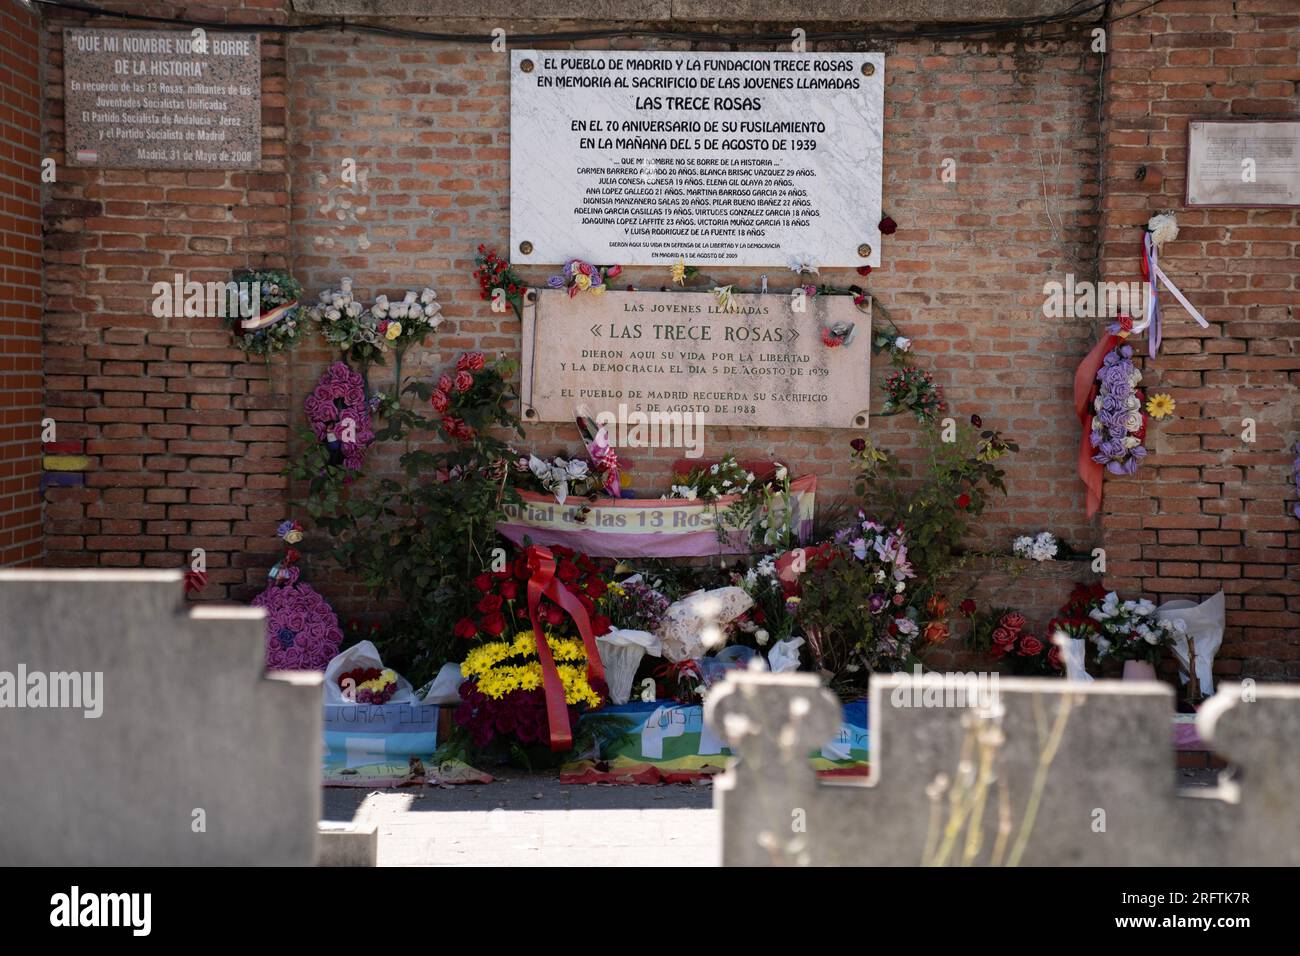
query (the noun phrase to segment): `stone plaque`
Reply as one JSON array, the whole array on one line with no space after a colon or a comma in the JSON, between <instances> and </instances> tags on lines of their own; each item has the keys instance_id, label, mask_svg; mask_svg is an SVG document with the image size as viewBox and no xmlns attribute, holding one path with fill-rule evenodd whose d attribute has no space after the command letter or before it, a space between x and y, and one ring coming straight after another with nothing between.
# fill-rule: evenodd
<instances>
[{"instance_id":1,"label":"stone plaque","mask_svg":"<svg viewBox=\"0 0 1300 956\"><path fill-rule=\"evenodd\" d=\"M631 413L651 413L662 416L698 414L702 426L737 426L861 428L867 425L870 400L871 318L868 303L859 308L849 295L819 295L805 300L805 311L795 312L795 300L787 294L736 295L737 312L725 313L713 293L635 292L582 293L571 299L564 290L540 290L536 304L524 310L521 396L526 421L571 421L580 405L594 416L610 414L622 421ZM849 331L847 343L831 348L822 339L826 330Z\"/></svg>"},{"instance_id":2,"label":"stone plaque","mask_svg":"<svg viewBox=\"0 0 1300 956\"><path fill-rule=\"evenodd\" d=\"M261 163L260 40L256 33L66 29L64 33L64 69L67 163L79 166L173 169L257 169Z\"/></svg>"},{"instance_id":3,"label":"stone plaque","mask_svg":"<svg viewBox=\"0 0 1300 956\"><path fill-rule=\"evenodd\" d=\"M879 265L884 54L706 53L545 50L512 52L511 117L511 260L520 263L559 263L575 256L597 264L664 265L680 259L695 265L784 266L794 259L820 267Z\"/></svg>"},{"instance_id":4,"label":"stone plaque","mask_svg":"<svg viewBox=\"0 0 1300 956\"><path fill-rule=\"evenodd\" d=\"M1236 206L1300 206L1300 121L1241 120L1237 121L1191 121L1188 126L1187 205Z\"/></svg>"}]
</instances>

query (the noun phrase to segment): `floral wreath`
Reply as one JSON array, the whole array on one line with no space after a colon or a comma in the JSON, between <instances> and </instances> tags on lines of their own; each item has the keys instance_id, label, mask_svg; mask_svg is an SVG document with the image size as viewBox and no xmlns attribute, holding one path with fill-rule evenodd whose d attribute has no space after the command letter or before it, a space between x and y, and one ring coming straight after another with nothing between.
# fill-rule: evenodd
<instances>
[{"instance_id":1,"label":"floral wreath","mask_svg":"<svg viewBox=\"0 0 1300 956\"><path fill-rule=\"evenodd\" d=\"M299 583L300 571L296 564L299 555L296 549L290 546L282 560L274 565L268 575L268 586L252 600L253 606L263 608L266 613L266 667L277 670L322 670L337 653L343 637L336 614L327 600L306 583ZM277 534L290 545L301 540L301 526L296 522L285 520L277 529Z\"/></svg>"},{"instance_id":2,"label":"floral wreath","mask_svg":"<svg viewBox=\"0 0 1300 956\"><path fill-rule=\"evenodd\" d=\"M267 356L296 345L306 325L299 320L299 302L302 292L301 285L286 272L277 270L241 270L234 273L234 281L238 289L239 305L238 314L226 317L226 323L234 331L236 344L247 353ZM242 314L257 310L258 315L245 318Z\"/></svg>"},{"instance_id":3,"label":"floral wreath","mask_svg":"<svg viewBox=\"0 0 1300 956\"><path fill-rule=\"evenodd\" d=\"M1143 409L1145 394L1137 387L1143 377L1132 361L1133 348L1122 341L1106 354L1096 376L1088 442L1095 451L1091 460L1104 466L1109 473L1116 475L1133 475L1148 453L1143 443L1146 435L1147 417ZM1131 319L1126 330L1122 321L1111 327L1112 334L1131 330Z\"/></svg>"},{"instance_id":4,"label":"floral wreath","mask_svg":"<svg viewBox=\"0 0 1300 956\"><path fill-rule=\"evenodd\" d=\"M375 438L362 376L341 361L333 364L323 372L317 385L305 399L304 406L310 427L318 440L329 445L331 465L341 465L351 472L361 471L366 450Z\"/></svg>"}]
</instances>

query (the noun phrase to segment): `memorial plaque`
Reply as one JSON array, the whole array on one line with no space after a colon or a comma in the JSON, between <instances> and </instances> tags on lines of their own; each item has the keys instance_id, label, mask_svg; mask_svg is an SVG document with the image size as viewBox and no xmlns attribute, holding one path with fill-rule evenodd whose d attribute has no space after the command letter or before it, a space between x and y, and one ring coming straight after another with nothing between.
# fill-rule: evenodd
<instances>
[{"instance_id":1,"label":"memorial plaque","mask_svg":"<svg viewBox=\"0 0 1300 956\"><path fill-rule=\"evenodd\" d=\"M261 162L260 41L256 33L66 29L64 33L66 156L70 165L122 168L186 169L257 169Z\"/></svg>"},{"instance_id":2,"label":"memorial plaque","mask_svg":"<svg viewBox=\"0 0 1300 956\"><path fill-rule=\"evenodd\" d=\"M662 265L680 260L696 265L785 266L794 258L823 268L879 265L884 58L881 53L699 53L512 50L511 121L511 260L520 263L559 263L575 256L597 264Z\"/></svg>"},{"instance_id":3,"label":"memorial plaque","mask_svg":"<svg viewBox=\"0 0 1300 956\"><path fill-rule=\"evenodd\" d=\"M562 290L540 290L535 306L524 309L521 395L526 421L572 421L579 405L595 416L607 413L622 420L628 413L651 413L663 416L699 414L703 426L739 426L859 428L867 426L870 400L871 315L845 294L808 297L805 311L796 313L792 297L782 294L735 296L739 312L725 313L713 293L582 293L572 299ZM822 339L825 331L852 329L845 344L830 348Z\"/></svg>"},{"instance_id":4,"label":"memorial plaque","mask_svg":"<svg viewBox=\"0 0 1300 956\"><path fill-rule=\"evenodd\" d=\"M1300 206L1300 121L1271 121L1263 120L1217 121L1190 121L1188 129L1187 205L1228 206Z\"/></svg>"}]
</instances>

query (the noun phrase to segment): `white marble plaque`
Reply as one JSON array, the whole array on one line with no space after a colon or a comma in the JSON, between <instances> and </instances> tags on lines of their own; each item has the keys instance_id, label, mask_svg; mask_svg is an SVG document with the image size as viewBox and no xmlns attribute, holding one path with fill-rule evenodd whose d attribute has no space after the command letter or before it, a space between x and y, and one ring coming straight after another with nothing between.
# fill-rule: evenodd
<instances>
[{"instance_id":1,"label":"white marble plaque","mask_svg":"<svg viewBox=\"0 0 1300 956\"><path fill-rule=\"evenodd\" d=\"M521 395L525 421L572 421L580 405L596 418L607 412L621 422L631 412L699 416L704 426L863 428L867 425L870 400L871 319L869 301L859 308L849 295L820 295L807 299L802 313L788 294L736 295L737 312L724 312L713 293L633 292L581 293L572 298L563 290L539 290L536 305L524 308ZM824 343L824 332L850 329L847 343L833 347Z\"/></svg>"},{"instance_id":2,"label":"white marble plaque","mask_svg":"<svg viewBox=\"0 0 1300 956\"><path fill-rule=\"evenodd\" d=\"M881 198L884 59L881 53L714 53L512 50L511 119L511 261L556 264L577 257L599 265L667 265L680 259L691 265L784 266L795 260L821 267L879 266Z\"/></svg>"},{"instance_id":3,"label":"white marble plaque","mask_svg":"<svg viewBox=\"0 0 1300 956\"><path fill-rule=\"evenodd\" d=\"M1300 205L1300 121L1191 121L1188 133L1187 205L1252 206L1283 206Z\"/></svg>"}]
</instances>

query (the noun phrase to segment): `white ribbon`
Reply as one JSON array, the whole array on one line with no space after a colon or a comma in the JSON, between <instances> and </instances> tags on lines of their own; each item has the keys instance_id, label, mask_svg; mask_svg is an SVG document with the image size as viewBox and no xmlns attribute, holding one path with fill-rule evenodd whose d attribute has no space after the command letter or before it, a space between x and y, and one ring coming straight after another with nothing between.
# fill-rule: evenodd
<instances>
[{"instance_id":1,"label":"white ribbon","mask_svg":"<svg viewBox=\"0 0 1300 956\"><path fill-rule=\"evenodd\" d=\"M1148 232L1143 235L1143 255L1148 267L1147 299L1144 317L1132 330L1135 335L1145 329L1150 329L1148 336L1148 353L1152 356L1157 354L1161 340L1161 318L1158 299L1159 286L1163 284L1196 322L1203 328L1209 328L1209 324L1160 267L1158 263L1158 251L1152 239L1152 235Z\"/></svg>"}]
</instances>

